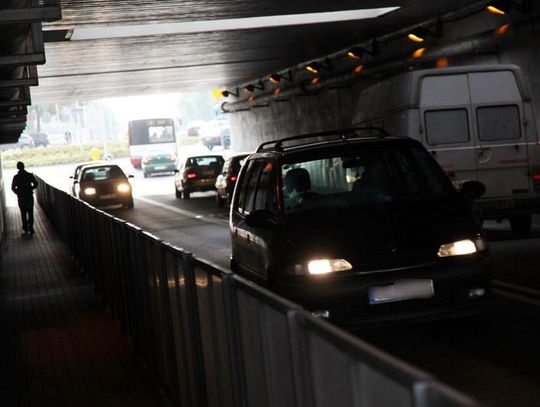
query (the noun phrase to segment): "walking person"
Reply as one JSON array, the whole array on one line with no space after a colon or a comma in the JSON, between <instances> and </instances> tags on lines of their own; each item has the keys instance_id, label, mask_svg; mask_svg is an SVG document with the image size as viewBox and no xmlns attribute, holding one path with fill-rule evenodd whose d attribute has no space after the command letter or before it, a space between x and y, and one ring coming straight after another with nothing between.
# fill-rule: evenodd
<instances>
[{"instance_id":1,"label":"walking person","mask_svg":"<svg viewBox=\"0 0 540 407\"><path fill-rule=\"evenodd\" d=\"M37 188L38 183L33 174L26 171L25 168L24 163L19 161L17 164L18 173L13 178L11 189L18 196L18 204L21 213L23 234L28 234L33 235L34 233L33 225L34 221L34 215L33 211L34 201L33 191Z\"/></svg>"}]
</instances>

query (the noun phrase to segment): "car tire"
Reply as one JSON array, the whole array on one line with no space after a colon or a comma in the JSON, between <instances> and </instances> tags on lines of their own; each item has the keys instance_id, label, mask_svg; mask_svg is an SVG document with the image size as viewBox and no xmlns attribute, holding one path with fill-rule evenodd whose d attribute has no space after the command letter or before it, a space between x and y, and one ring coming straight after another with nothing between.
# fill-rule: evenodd
<instances>
[{"instance_id":1,"label":"car tire","mask_svg":"<svg viewBox=\"0 0 540 407\"><path fill-rule=\"evenodd\" d=\"M530 214L522 214L518 215L514 215L510 217L510 223L513 234L517 237L525 237L529 235L531 228L531 224L532 218Z\"/></svg>"},{"instance_id":2,"label":"car tire","mask_svg":"<svg viewBox=\"0 0 540 407\"><path fill-rule=\"evenodd\" d=\"M186 190L185 189L182 193L183 197L185 200L189 200L190 198L190 192Z\"/></svg>"},{"instance_id":3,"label":"car tire","mask_svg":"<svg viewBox=\"0 0 540 407\"><path fill-rule=\"evenodd\" d=\"M182 198L182 192L175 188L175 195L177 199L178 197L178 199Z\"/></svg>"},{"instance_id":4,"label":"car tire","mask_svg":"<svg viewBox=\"0 0 540 407\"><path fill-rule=\"evenodd\" d=\"M209 145L207 146L208 150L212 151L214 146L213 145Z\"/></svg>"},{"instance_id":5,"label":"car tire","mask_svg":"<svg viewBox=\"0 0 540 407\"><path fill-rule=\"evenodd\" d=\"M217 205L219 208L223 208L225 205L225 199L221 197L219 193L216 193L216 199Z\"/></svg>"},{"instance_id":6,"label":"car tire","mask_svg":"<svg viewBox=\"0 0 540 407\"><path fill-rule=\"evenodd\" d=\"M144 178L148 178L149 174L146 172L144 172L143 175Z\"/></svg>"}]
</instances>

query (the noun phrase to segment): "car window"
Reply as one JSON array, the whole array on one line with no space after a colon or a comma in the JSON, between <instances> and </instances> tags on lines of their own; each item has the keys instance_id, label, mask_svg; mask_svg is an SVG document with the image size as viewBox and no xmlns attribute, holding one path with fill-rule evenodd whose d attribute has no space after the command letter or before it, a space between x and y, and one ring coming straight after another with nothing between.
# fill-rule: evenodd
<instances>
[{"instance_id":1,"label":"car window","mask_svg":"<svg viewBox=\"0 0 540 407\"><path fill-rule=\"evenodd\" d=\"M444 173L427 152L420 148L406 148L397 147L381 149L364 148L341 155L313 160L285 164L281 166L283 207L287 213L324 207L335 207L385 203L414 200L422 200L445 196L454 192L453 188Z\"/></svg>"},{"instance_id":2,"label":"car window","mask_svg":"<svg viewBox=\"0 0 540 407\"><path fill-rule=\"evenodd\" d=\"M516 140L521 137L519 113L518 106L514 105L508 106L491 106L481 107L477 109L477 113L478 131L480 140L485 141Z\"/></svg>"},{"instance_id":3,"label":"car window","mask_svg":"<svg viewBox=\"0 0 540 407\"><path fill-rule=\"evenodd\" d=\"M467 113L467 109L449 109L447 110L425 111L425 117L426 139L428 144L433 145L457 143L466 143L470 140Z\"/></svg>"},{"instance_id":4,"label":"car window","mask_svg":"<svg viewBox=\"0 0 540 407\"><path fill-rule=\"evenodd\" d=\"M125 177L125 175L119 166L105 166L103 167L98 167L88 168L84 170L81 178L83 182L99 181Z\"/></svg>"},{"instance_id":5,"label":"car window","mask_svg":"<svg viewBox=\"0 0 540 407\"><path fill-rule=\"evenodd\" d=\"M247 165L239 184L235 185L238 190L237 194L238 196L238 200L236 203L236 207L238 212L244 214L244 204L247 186L253 166L256 161L249 161Z\"/></svg>"},{"instance_id":6,"label":"car window","mask_svg":"<svg viewBox=\"0 0 540 407\"><path fill-rule=\"evenodd\" d=\"M199 166L222 165L224 161L223 157L217 156L202 156L198 157L191 157L188 161L188 165L191 166Z\"/></svg>"},{"instance_id":7,"label":"car window","mask_svg":"<svg viewBox=\"0 0 540 407\"><path fill-rule=\"evenodd\" d=\"M264 160L255 160L250 172L250 176L245 188L245 196L243 206L244 213L246 214L250 213L255 210L255 198L260 177L264 164Z\"/></svg>"},{"instance_id":8,"label":"car window","mask_svg":"<svg viewBox=\"0 0 540 407\"><path fill-rule=\"evenodd\" d=\"M270 161L268 161L263 163L263 164L256 191L255 204L254 210L261 210L266 209L273 213L276 213L276 203L275 194L273 186L273 177L274 173L273 168L273 163Z\"/></svg>"}]
</instances>

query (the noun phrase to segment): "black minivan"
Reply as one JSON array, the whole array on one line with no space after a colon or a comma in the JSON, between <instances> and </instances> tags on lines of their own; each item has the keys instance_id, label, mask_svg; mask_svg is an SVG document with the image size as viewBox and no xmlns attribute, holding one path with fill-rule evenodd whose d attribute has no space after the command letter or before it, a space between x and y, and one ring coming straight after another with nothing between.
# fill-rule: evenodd
<instances>
[{"instance_id":1,"label":"black minivan","mask_svg":"<svg viewBox=\"0 0 540 407\"><path fill-rule=\"evenodd\" d=\"M299 136L263 143L256 152L248 157L239 175L230 211L230 231L232 244L231 267L234 271L303 305L315 313L338 321L425 318L473 314L484 309L491 294L488 252L481 228L471 210L472 200L483 193L483 185L475 181L464 184L458 193L442 169L421 144L409 138L390 136L382 130L371 128L353 128Z\"/></svg>"}]
</instances>

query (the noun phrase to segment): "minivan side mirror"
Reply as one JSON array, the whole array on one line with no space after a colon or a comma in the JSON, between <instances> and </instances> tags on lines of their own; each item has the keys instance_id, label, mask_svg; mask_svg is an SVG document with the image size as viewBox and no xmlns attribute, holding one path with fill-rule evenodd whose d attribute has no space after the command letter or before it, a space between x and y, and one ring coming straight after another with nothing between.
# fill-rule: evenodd
<instances>
[{"instance_id":1,"label":"minivan side mirror","mask_svg":"<svg viewBox=\"0 0 540 407\"><path fill-rule=\"evenodd\" d=\"M257 210L252 212L246 216L245 220L246 224L250 227L259 228L263 228L267 227L274 222L274 215L270 211L265 209L260 209L262 210Z\"/></svg>"},{"instance_id":2,"label":"minivan side mirror","mask_svg":"<svg viewBox=\"0 0 540 407\"><path fill-rule=\"evenodd\" d=\"M485 193L486 189L485 185L478 181L467 181L462 184L461 191L462 194L470 199L471 201L480 197Z\"/></svg>"}]
</instances>

